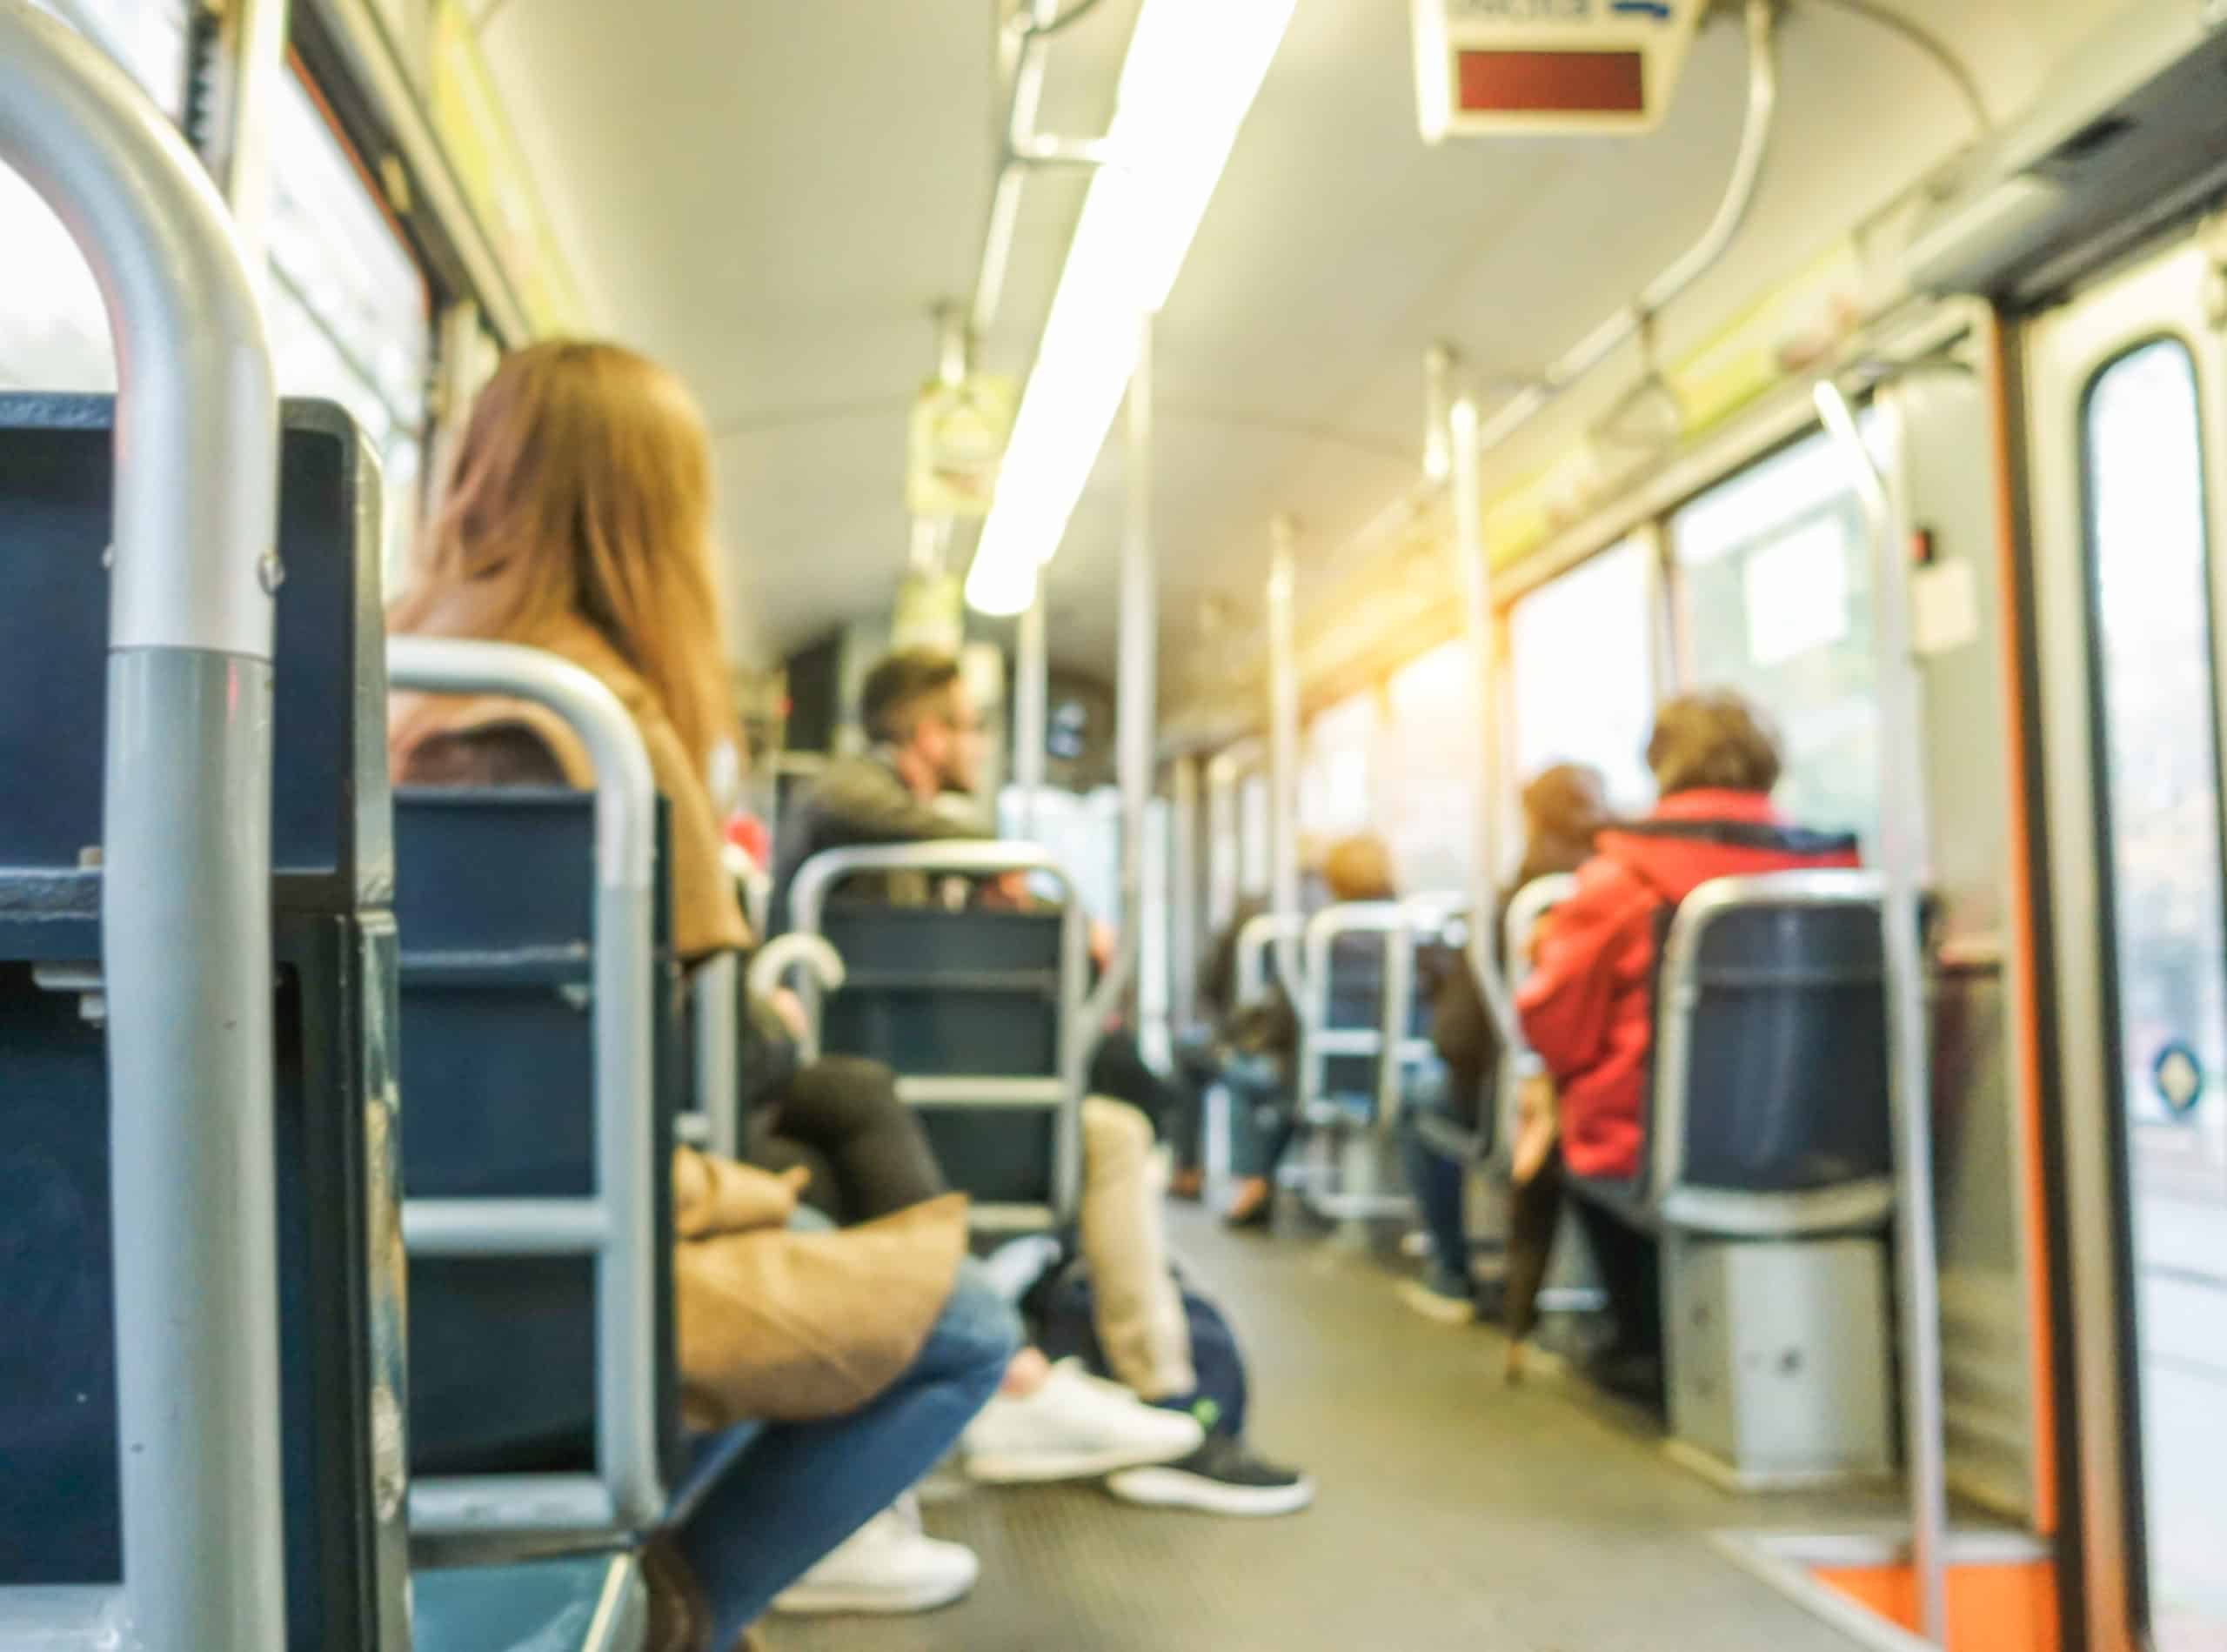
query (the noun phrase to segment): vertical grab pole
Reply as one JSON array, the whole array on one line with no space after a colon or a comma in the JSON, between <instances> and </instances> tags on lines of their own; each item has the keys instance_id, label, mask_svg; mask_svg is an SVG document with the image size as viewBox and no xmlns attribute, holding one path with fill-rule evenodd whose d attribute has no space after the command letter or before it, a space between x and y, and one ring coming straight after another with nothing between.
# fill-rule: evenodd
<instances>
[{"instance_id":1,"label":"vertical grab pole","mask_svg":"<svg viewBox=\"0 0 2227 1652\"><path fill-rule=\"evenodd\" d=\"M1204 898L1200 872L1200 793L1201 759L1193 754L1177 758L1172 765L1170 806L1173 813L1168 887L1171 907L1169 966L1172 988L1169 1013L1175 1027L1188 1031L1196 1022L1200 912Z\"/></svg>"},{"instance_id":2,"label":"vertical grab pole","mask_svg":"<svg viewBox=\"0 0 2227 1652\"><path fill-rule=\"evenodd\" d=\"M175 130L97 47L22 0L0 0L0 153L59 214L98 279L119 362L103 824L102 961L106 1001L125 1642L158 1652L278 1652L285 1642L273 1118L273 974L270 901L271 744L278 436L275 391L259 306L214 186Z\"/></svg>"},{"instance_id":3,"label":"vertical grab pole","mask_svg":"<svg viewBox=\"0 0 2227 1652\"><path fill-rule=\"evenodd\" d=\"M1282 988L1306 1028L1309 999L1305 988L1297 920L1300 910L1297 826L1300 701L1294 617L1295 525L1288 516L1279 515L1272 524L1273 557L1267 592L1271 702L1270 747L1272 908L1279 922L1274 942Z\"/></svg>"},{"instance_id":4,"label":"vertical grab pole","mask_svg":"<svg viewBox=\"0 0 2227 1652\"><path fill-rule=\"evenodd\" d=\"M1936 1646L1948 1645L1945 1571L1946 1482L1937 1247L1933 1196L1928 987L1920 927L1920 891L1927 859L1927 831L1918 744L1922 736L1921 686L1909 642L1908 579L1891 498L1846 396L1829 380L1819 382L1814 398L1825 426L1842 451L1862 501L1876 561L1876 659L1883 719L1879 779L1882 814L1877 863L1885 889L1882 903L1883 957L1886 967L1889 1091L1896 1135L1897 1254L1912 1541L1923 1635Z\"/></svg>"},{"instance_id":5,"label":"vertical grab pole","mask_svg":"<svg viewBox=\"0 0 2227 1652\"><path fill-rule=\"evenodd\" d=\"M1495 621L1491 605L1489 556L1484 538L1481 453L1476 404L1466 391L1451 406L1448 419L1455 537L1464 581L1464 623L1477 689L1476 713L1478 791L1474 826L1475 834L1470 881L1468 960L1483 1002L1499 1031L1503 1048L1513 1050L1523 1047L1494 935L1496 888L1501 864L1499 833L1501 767Z\"/></svg>"},{"instance_id":6,"label":"vertical grab pole","mask_svg":"<svg viewBox=\"0 0 2227 1652\"><path fill-rule=\"evenodd\" d=\"M1044 579L1040 568L1031 599L1019 621L1015 665L1014 781L1020 794L1020 813L1016 835L1033 840L1038 835L1040 799L1044 783L1047 745L1047 662Z\"/></svg>"},{"instance_id":7,"label":"vertical grab pole","mask_svg":"<svg viewBox=\"0 0 2227 1652\"><path fill-rule=\"evenodd\" d=\"M1117 1008L1136 976L1144 927L1146 845L1155 742L1156 572L1153 537L1152 409L1153 379L1153 319L1149 313L1139 317L1138 353L1127 394L1126 433L1127 518L1121 568L1117 698L1117 766L1122 809L1120 852L1121 932L1115 958L1090 1000L1087 1034L1093 1040L1107 1016Z\"/></svg>"}]
</instances>

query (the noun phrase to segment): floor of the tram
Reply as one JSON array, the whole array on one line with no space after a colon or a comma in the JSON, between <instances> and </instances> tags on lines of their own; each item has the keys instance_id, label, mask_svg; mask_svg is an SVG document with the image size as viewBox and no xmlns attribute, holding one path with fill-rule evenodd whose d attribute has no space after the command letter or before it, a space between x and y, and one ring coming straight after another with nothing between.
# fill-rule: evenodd
<instances>
[{"instance_id":1,"label":"floor of the tram","mask_svg":"<svg viewBox=\"0 0 2227 1652\"><path fill-rule=\"evenodd\" d=\"M918 1618L773 1621L766 1637L771 1652L1279 1652L1332 1647L1383 1652L1846 1652L1853 1643L1719 1553L1709 1538L1718 1528L1836 1525L1885 1508L1878 1498L1748 1499L1722 1494L1666 1459L1658 1439L1610 1408L1552 1380L1507 1388L1499 1375L1503 1345L1494 1332L1441 1328L1399 1303L1383 1267L1324 1239L1234 1237L1187 1211L1175 1222L1178 1249L1237 1322L1254 1381L1253 1436L1266 1452L1303 1462L1320 1483L1316 1506L1294 1518L1252 1522L1130 1508L1095 1487L969 1491L927 1501L930 1530L973 1545L983 1561L981 1582L966 1602Z\"/></svg>"}]
</instances>

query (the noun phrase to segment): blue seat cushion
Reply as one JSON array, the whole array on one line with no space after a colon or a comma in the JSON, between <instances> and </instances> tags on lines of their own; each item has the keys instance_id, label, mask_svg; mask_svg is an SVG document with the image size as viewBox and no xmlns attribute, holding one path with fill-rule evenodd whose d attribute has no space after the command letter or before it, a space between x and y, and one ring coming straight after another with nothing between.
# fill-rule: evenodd
<instances>
[{"instance_id":1,"label":"blue seat cushion","mask_svg":"<svg viewBox=\"0 0 2227 1652\"><path fill-rule=\"evenodd\" d=\"M647 1622L647 1596L638 1562L631 1554L598 1554L491 1566L419 1570L411 1578L414 1652L613 1652L639 1646Z\"/></svg>"}]
</instances>

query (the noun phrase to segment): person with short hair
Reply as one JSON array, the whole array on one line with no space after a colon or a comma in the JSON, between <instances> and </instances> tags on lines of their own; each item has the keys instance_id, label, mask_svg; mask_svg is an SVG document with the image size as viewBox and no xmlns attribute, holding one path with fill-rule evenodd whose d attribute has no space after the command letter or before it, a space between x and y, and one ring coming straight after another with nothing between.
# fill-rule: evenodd
<instances>
[{"instance_id":1,"label":"person with short hair","mask_svg":"<svg viewBox=\"0 0 2227 1652\"><path fill-rule=\"evenodd\" d=\"M939 805L941 797L972 795L980 786L982 726L954 657L933 649L911 649L890 654L872 668L861 690L860 717L872 745L866 752L832 761L779 821L776 846L772 927L778 933L789 926L794 880L806 862L826 851L867 846L980 839L989 834L985 825ZM849 881L846 893L917 902L926 897L926 880L915 875Z\"/></svg>"},{"instance_id":2,"label":"person with short hair","mask_svg":"<svg viewBox=\"0 0 2227 1652\"><path fill-rule=\"evenodd\" d=\"M905 650L885 658L867 674L859 712L873 745L866 754L833 762L782 823L778 835L777 921L786 922L796 876L813 857L830 850L867 844L989 838L989 826L938 806L940 798L973 792L980 784L980 724L957 662L936 651ZM1164 1408L1187 1406L1200 1392L1186 1308L1170 1265L1152 1117L1131 1101L1098 1092L1096 1080L1111 1068L1143 1069L1140 1053L1118 1063L1096 1061L1080 1112L1082 1174L1079 1238L1092 1283L1093 1332L1110 1374L1142 1401ZM1155 1473L1148 1497L1124 1474L1108 1481L1116 1495L1227 1515L1284 1514L1305 1506L1313 1490L1304 1475L1256 1459L1229 1435L1211 1432L1193 1455ZM969 1430L968 1452L980 1463L1032 1454L1036 1421L1010 1406L994 1402ZM845 894L916 904L929 895L926 879L847 880ZM1023 880L1011 876L991 880L998 900L1026 902Z\"/></svg>"},{"instance_id":3,"label":"person with short hair","mask_svg":"<svg viewBox=\"0 0 2227 1652\"><path fill-rule=\"evenodd\" d=\"M1660 707L1646 752L1659 798L1647 818L1602 831L1595 853L1578 871L1576 890L1542 924L1533 971L1516 995L1524 1035L1556 1085L1562 1155L1570 1177L1627 1183L1639 1175L1652 1030L1652 980L1662 920L1690 893L1717 878L1858 864L1854 838L1802 830L1789 822L1770 801L1783 766L1777 736L1765 713L1737 693L1718 688L1680 695ZM1617 1336L1598 1372L1607 1384L1660 1403L1662 1334L1655 1241L1585 1200L1577 1205L1610 1295Z\"/></svg>"}]
</instances>

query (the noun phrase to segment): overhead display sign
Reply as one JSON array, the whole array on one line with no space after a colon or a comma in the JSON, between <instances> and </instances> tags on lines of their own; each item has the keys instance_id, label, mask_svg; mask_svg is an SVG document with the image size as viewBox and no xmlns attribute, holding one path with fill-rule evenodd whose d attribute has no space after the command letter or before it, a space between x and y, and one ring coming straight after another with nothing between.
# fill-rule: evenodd
<instances>
[{"instance_id":1,"label":"overhead display sign","mask_svg":"<svg viewBox=\"0 0 2227 1652\"><path fill-rule=\"evenodd\" d=\"M916 401L911 423L907 492L908 510L917 518L982 517L988 513L1018 404L1018 385L1011 378L972 374L954 384L933 379L925 385Z\"/></svg>"},{"instance_id":2,"label":"overhead display sign","mask_svg":"<svg viewBox=\"0 0 2227 1652\"><path fill-rule=\"evenodd\" d=\"M1667 110L1708 0L1413 0L1420 125L1425 140L1434 144L1450 136L1535 136L1545 133L1623 134L1650 130Z\"/></svg>"}]
</instances>

